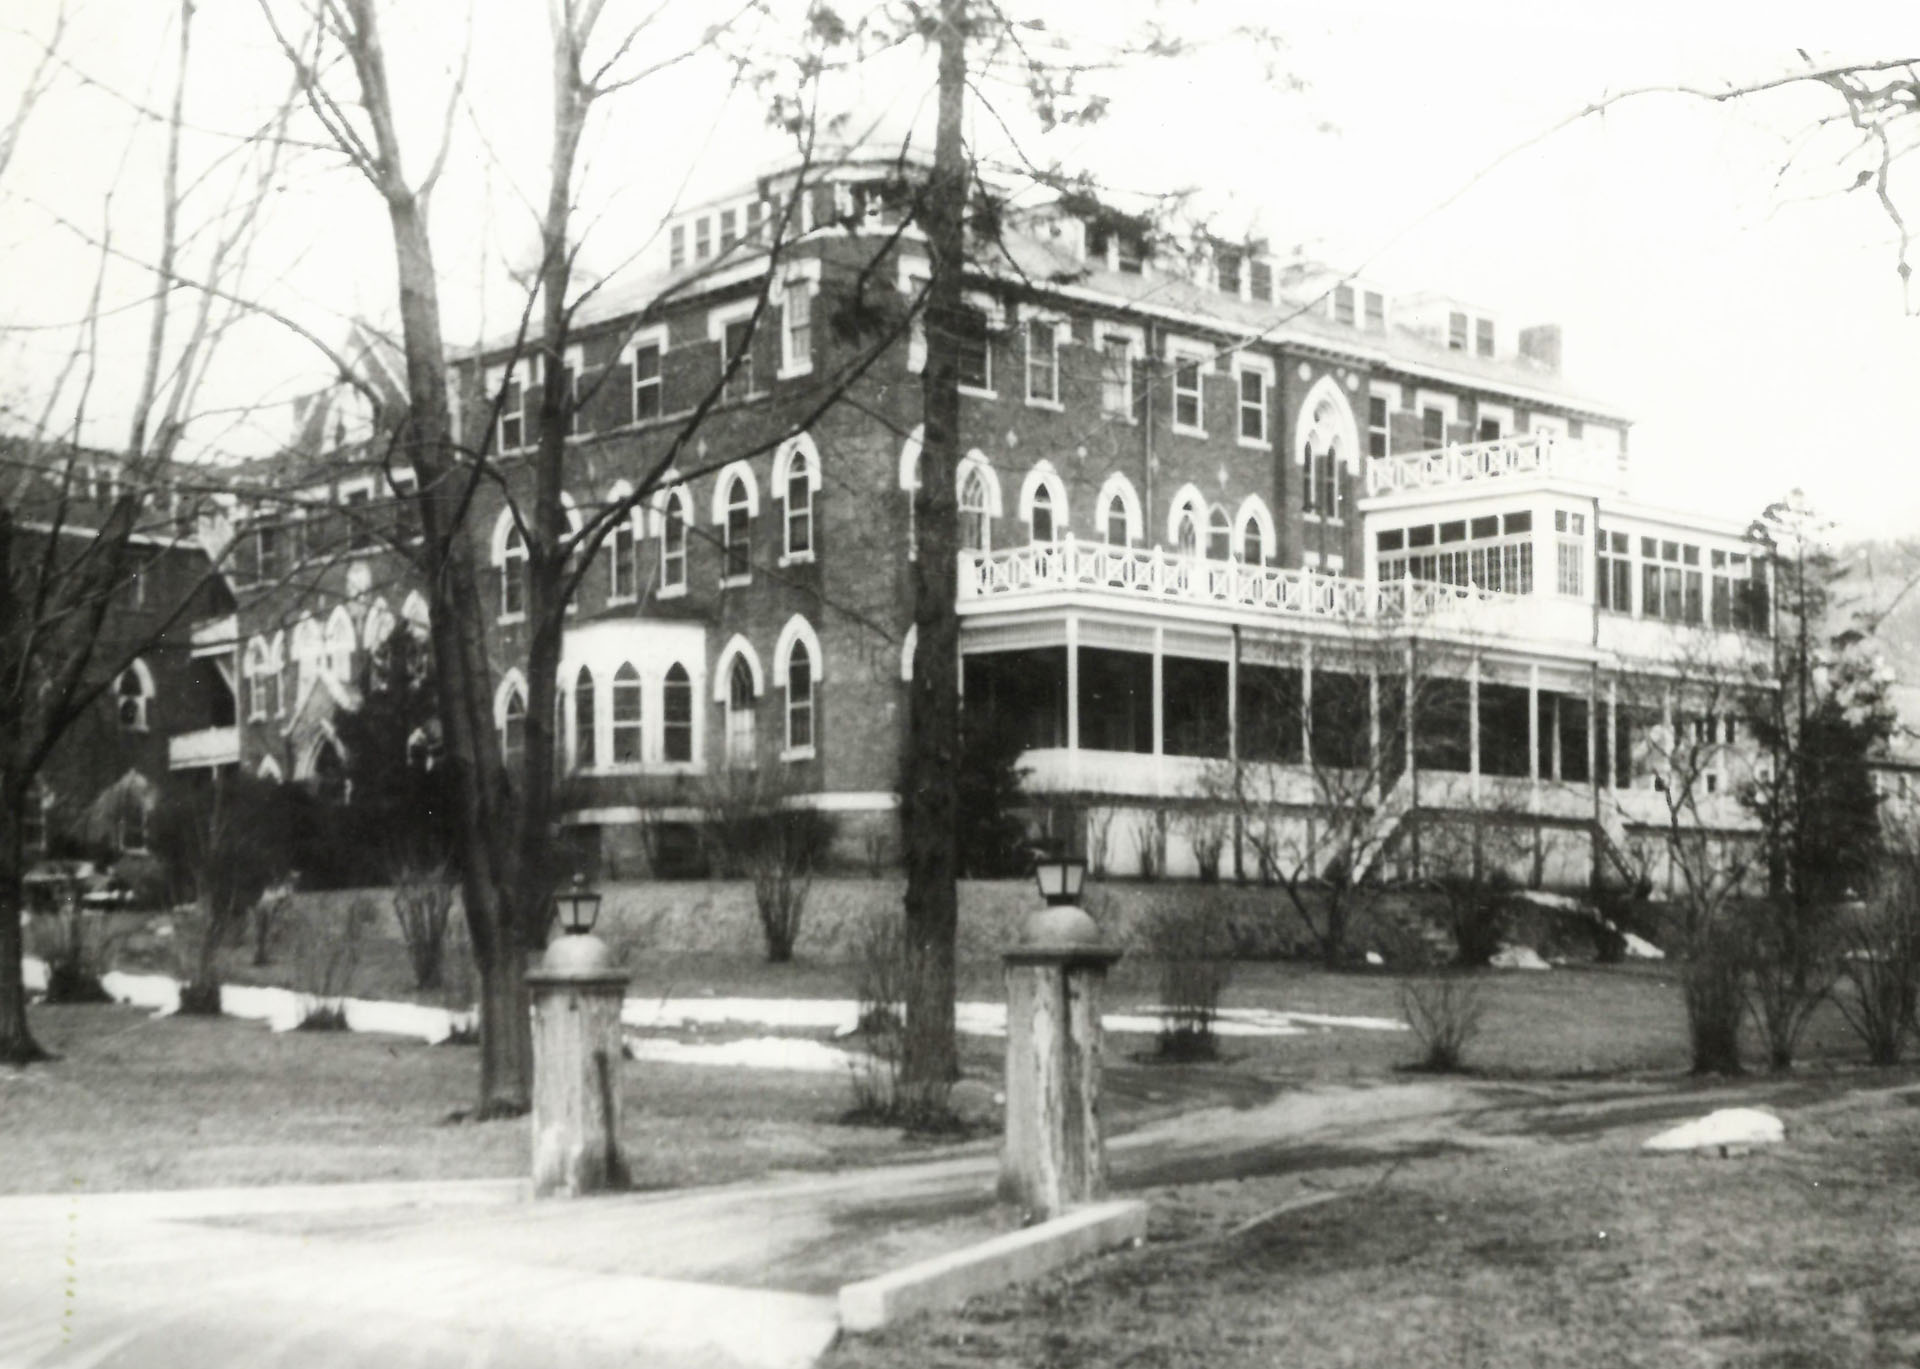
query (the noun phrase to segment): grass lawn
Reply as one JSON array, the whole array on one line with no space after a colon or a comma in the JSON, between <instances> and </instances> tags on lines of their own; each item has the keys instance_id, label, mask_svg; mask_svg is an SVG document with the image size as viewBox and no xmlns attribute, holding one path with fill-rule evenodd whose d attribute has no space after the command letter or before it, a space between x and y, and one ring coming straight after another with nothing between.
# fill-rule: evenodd
<instances>
[{"instance_id":1,"label":"grass lawn","mask_svg":"<svg viewBox=\"0 0 1920 1369\"><path fill-rule=\"evenodd\" d=\"M904 1365L1149 1366L1430 1369L1434 1366L1872 1366L1920 1364L1920 1158L1920 1094L1869 1094L1788 1114L1787 1145L1736 1159L1643 1156L1636 1148L1647 1126L1574 1141L1538 1139L1329 1177L1356 1192L1318 1206L1258 1220L1300 1190L1296 1179L1278 1178L1154 1190L1150 1240L1143 1249L1102 1258L1073 1273L841 1344L823 1363L835 1369Z\"/></svg>"},{"instance_id":2,"label":"grass lawn","mask_svg":"<svg viewBox=\"0 0 1920 1369\"><path fill-rule=\"evenodd\" d=\"M525 1120L448 1125L448 1115L473 1103L479 1059L472 1049L345 1033L272 1033L260 1024L227 1019L155 1018L127 1007L38 1007L29 1014L37 1038L61 1059L21 1070L0 1067L0 1192L93 1191L280 1183L525 1176L529 1167L529 1128ZM847 1080L834 1075L631 1063L624 1071L624 1147L638 1186L657 1187L723 1182L785 1169L868 1162L922 1153L928 1147L883 1130L839 1124L850 1099Z\"/></svg>"}]
</instances>

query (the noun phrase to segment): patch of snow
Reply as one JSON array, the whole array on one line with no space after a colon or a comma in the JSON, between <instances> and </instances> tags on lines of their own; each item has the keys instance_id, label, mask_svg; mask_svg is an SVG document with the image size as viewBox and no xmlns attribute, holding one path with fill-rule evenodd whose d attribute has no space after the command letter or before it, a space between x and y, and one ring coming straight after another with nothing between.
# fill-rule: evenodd
<instances>
[{"instance_id":1,"label":"patch of snow","mask_svg":"<svg viewBox=\"0 0 1920 1369\"><path fill-rule=\"evenodd\" d=\"M22 975L25 991L29 993L45 993L48 982L48 966L42 959L32 956L23 956L22 961Z\"/></svg>"},{"instance_id":2,"label":"patch of snow","mask_svg":"<svg viewBox=\"0 0 1920 1369\"><path fill-rule=\"evenodd\" d=\"M1378 967L1383 967L1386 963L1383 957L1376 951L1369 950L1365 954L1365 961L1369 966Z\"/></svg>"},{"instance_id":3,"label":"patch of snow","mask_svg":"<svg viewBox=\"0 0 1920 1369\"><path fill-rule=\"evenodd\" d=\"M659 1031L738 1024L747 1024L797 1031L825 1031L842 1038L855 1033L859 1007L853 1000L721 998L628 999L622 1007L622 1023L629 1028ZM1295 1035L1310 1027L1398 1031L1406 1025L1394 1019L1289 1012L1265 1009L1222 1009L1215 1029L1221 1034L1250 1037ZM956 1004L956 1027L962 1034L997 1037L1006 1035L1006 1011L1004 1003L963 1001ZM1103 1029L1112 1033L1158 1033L1161 1024L1155 1008L1103 1015Z\"/></svg>"},{"instance_id":4,"label":"patch of snow","mask_svg":"<svg viewBox=\"0 0 1920 1369\"><path fill-rule=\"evenodd\" d=\"M1519 890L1513 895L1518 899L1535 905L1560 911L1577 912L1590 911L1579 899L1566 895L1537 890Z\"/></svg>"},{"instance_id":5,"label":"patch of snow","mask_svg":"<svg viewBox=\"0 0 1920 1369\"><path fill-rule=\"evenodd\" d=\"M1665 960L1665 954L1661 949L1632 932L1625 935L1625 954L1632 958L1652 960Z\"/></svg>"},{"instance_id":6,"label":"patch of snow","mask_svg":"<svg viewBox=\"0 0 1920 1369\"><path fill-rule=\"evenodd\" d=\"M779 1037L760 1037L721 1043L691 1043L628 1034L625 1042L634 1059L660 1063L843 1074L865 1062L866 1058L809 1038Z\"/></svg>"},{"instance_id":7,"label":"patch of snow","mask_svg":"<svg viewBox=\"0 0 1920 1369\"><path fill-rule=\"evenodd\" d=\"M1514 945L1504 947L1492 957L1490 964L1495 968L1533 970L1547 970L1552 967L1535 950L1526 946Z\"/></svg>"},{"instance_id":8,"label":"patch of snow","mask_svg":"<svg viewBox=\"0 0 1920 1369\"><path fill-rule=\"evenodd\" d=\"M161 1016L171 1015L179 1011L180 984L169 976L149 974L134 974L115 971L101 976L102 987L115 1001L151 1010Z\"/></svg>"},{"instance_id":9,"label":"patch of snow","mask_svg":"<svg viewBox=\"0 0 1920 1369\"><path fill-rule=\"evenodd\" d=\"M1781 1143L1784 1139L1784 1126L1780 1118L1764 1110L1749 1108L1733 1108L1720 1110L1658 1134L1643 1143L1643 1150L1662 1152L1718 1149L1728 1153L1757 1145Z\"/></svg>"}]
</instances>

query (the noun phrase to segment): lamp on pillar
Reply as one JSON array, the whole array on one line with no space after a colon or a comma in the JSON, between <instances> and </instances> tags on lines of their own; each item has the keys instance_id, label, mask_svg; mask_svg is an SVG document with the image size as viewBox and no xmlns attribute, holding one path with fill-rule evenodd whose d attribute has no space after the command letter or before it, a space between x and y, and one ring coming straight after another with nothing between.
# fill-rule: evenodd
<instances>
[{"instance_id":1,"label":"lamp on pillar","mask_svg":"<svg viewBox=\"0 0 1920 1369\"><path fill-rule=\"evenodd\" d=\"M600 892L586 888L584 875L576 873L567 889L555 894L554 902L566 934L578 936L591 934L596 924L602 898Z\"/></svg>"},{"instance_id":2,"label":"lamp on pillar","mask_svg":"<svg viewBox=\"0 0 1920 1369\"><path fill-rule=\"evenodd\" d=\"M1086 862L1081 858L1043 854L1035 860L1034 875L1038 890L1045 904L1050 907L1074 905L1078 904L1086 873Z\"/></svg>"}]
</instances>

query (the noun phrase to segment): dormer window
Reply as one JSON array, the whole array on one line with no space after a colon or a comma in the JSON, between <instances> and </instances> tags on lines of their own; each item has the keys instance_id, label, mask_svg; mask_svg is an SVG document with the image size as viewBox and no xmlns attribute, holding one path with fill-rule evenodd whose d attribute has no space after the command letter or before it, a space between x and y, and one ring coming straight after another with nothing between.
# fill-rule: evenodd
<instances>
[{"instance_id":1,"label":"dormer window","mask_svg":"<svg viewBox=\"0 0 1920 1369\"><path fill-rule=\"evenodd\" d=\"M1255 259L1250 264L1250 293L1253 299L1260 302L1271 303L1274 297L1273 284L1273 272L1271 264L1265 260Z\"/></svg>"},{"instance_id":2,"label":"dormer window","mask_svg":"<svg viewBox=\"0 0 1920 1369\"><path fill-rule=\"evenodd\" d=\"M1386 331L1386 307L1384 293L1377 291L1369 290L1364 292L1365 327L1369 331L1382 332Z\"/></svg>"},{"instance_id":3,"label":"dormer window","mask_svg":"<svg viewBox=\"0 0 1920 1369\"><path fill-rule=\"evenodd\" d=\"M1334 322L1352 327L1356 322L1356 292L1352 284L1342 283L1335 286L1333 298Z\"/></svg>"},{"instance_id":4,"label":"dormer window","mask_svg":"<svg viewBox=\"0 0 1920 1369\"><path fill-rule=\"evenodd\" d=\"M1221 292L1236 296L1241 293L1242 271L1242 254L1236 251L1221 251L1217 257L1218 286Z\"/></svg>"},{"instance_id":5,"label":"dormer window","mask_svg":"<svg viewBox=\"0 0 1920 1369\"><path fill-rule=\"evenodd\" d=\"M1484 318L1475 319L1475 354L1484 357L1492 357L1495 351L1494 334L1494 325L1492 320Z\"/></svg>"},{"instance_id":6,"label":"dormer window","mask_svg":"<svg viewBox=\"0 0 1920 1369\"><path fill-rule=\"evenodd\" d=\"M1467 351L1469 336L1469 319L1466 313L1459 311L1452 311L1449 316L1448 339L1448 349L1455 351Z\"/></svg>"}]
</instances>

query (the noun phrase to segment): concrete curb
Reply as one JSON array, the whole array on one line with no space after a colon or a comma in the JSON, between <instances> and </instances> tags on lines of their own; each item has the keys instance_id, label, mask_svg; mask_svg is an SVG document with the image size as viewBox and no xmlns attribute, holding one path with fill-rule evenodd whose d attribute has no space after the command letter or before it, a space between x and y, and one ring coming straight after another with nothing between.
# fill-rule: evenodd
<instances>
[{"instance_id":1,"label":"concrete curb","mask_svg":"<svg viewBox=\"0 0 1920 1369\"><path fill-rule=\"evenodd\" d=\"M1148 1204L1137 1200L1118 1200L1081 1207L1061 1217L871 1279L841 1287L837 1298L842 1329L857 1332L875 1330L912 1313L955 1306L977 1295L1043 1275L1100 1252L1145 1238Z\"/></svg>"}]
</instances>

